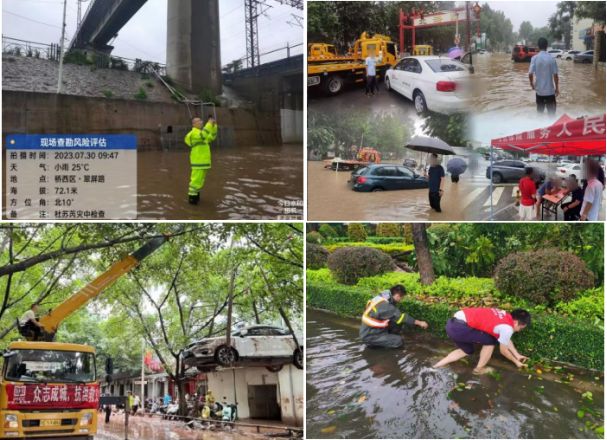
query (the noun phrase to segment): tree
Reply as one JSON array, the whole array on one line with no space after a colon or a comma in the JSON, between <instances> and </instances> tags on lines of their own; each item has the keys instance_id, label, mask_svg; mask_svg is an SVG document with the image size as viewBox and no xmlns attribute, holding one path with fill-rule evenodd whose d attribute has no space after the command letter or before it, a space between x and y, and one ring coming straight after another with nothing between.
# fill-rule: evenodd
<instances>
[{"instance_id":1,"label":"tree","mask_svg":"<svg viewBox=\"0 0 607 440\"><path fill-rule=\"evenodd\" d=\"M603 1L575 1L575 15L578 19L582 19L587 18L593 20L596 24L600 26L604 29L606 24L606 3Z\"/></svg>"},{"instance_id":2,"label":"tree","mask_svg":"<svg viewBox=\"0 0 607 440\"><path fill-rule=\"evenodd\" d=\"M412 235L414 245L416 254L420 277L420 282L424 285L429 285L433 284L435 280L434 269L433 269L425 223L411 223Z\"/></svg>"},{"instance_id":3,"label":"tree","mask_svg":"<svg viewBox=\"0 0 607 440\"><path fill-rule=\"evenodd\" d=\"M468 115L464 114L452 114L450 115L434 113L422 114L423 121L422 129L428 136L437 138L453 146L464 146L468 138Z\"/></svg>"},{"instance_id":4,"label":"tree","mask_svg":"<svg viewBox=\"0 0 607 440\"><path fill-rule=\"evenodd\" d=\"M533 27L531 23L528 21L523 21L520 26L519 28L518 35L519 33L519 38L524 41L524 44L529 44L529 42L531 35L533 31Z\"/></svg>"}]
</instances>

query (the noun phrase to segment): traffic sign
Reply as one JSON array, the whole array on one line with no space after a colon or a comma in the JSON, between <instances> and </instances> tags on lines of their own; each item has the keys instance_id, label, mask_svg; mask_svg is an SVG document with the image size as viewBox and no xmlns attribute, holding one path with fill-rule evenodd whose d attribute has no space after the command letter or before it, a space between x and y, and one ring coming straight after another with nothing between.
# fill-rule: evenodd
<instances>
[{"instance_id":1,"label":"traffic sign","mask_svg":"<svg viewBox=\"0 0 607 440\"><path fill-rule=\"evenodd\" d=\"M457 46L458 45L460 44L460 39L459 37L455 37L454 42Z\"/></svg>"}]
</instances>

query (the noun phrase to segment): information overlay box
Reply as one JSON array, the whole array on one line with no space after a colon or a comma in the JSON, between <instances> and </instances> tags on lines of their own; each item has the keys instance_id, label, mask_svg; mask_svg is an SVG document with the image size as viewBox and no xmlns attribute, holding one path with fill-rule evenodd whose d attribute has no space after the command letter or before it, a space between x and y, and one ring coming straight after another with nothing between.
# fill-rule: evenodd
<instances>
[{"instance_id":1,"label":"information overlay box","mask_svg":"<svg viewBox=\"0 0 607 440\"><path fill-rule=\"evenodd\" d=\"M137 137L133 135L10 135L6 138L5 195L5 218L18 220L137 219Z\"/></svg>"}]
</instances>

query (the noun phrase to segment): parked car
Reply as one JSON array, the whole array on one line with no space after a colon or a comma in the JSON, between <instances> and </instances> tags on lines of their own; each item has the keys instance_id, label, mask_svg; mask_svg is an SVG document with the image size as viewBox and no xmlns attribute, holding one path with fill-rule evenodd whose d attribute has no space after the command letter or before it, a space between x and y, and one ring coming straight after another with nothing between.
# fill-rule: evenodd
<instances>
[{"instance_id":1,"label":"parked car","mask_svg":"<svg viewBox=\"0 0 607 440\"><path fill-rule=\"evenodd\" d=\"M417 166L417 161L413 159L405 159L403 162L403 166L407 167L408 168L415 169Z\"/></svg>"},{"instance_id":2,"label":"parked car","mask_svg":"<svg viewBox=\"0 0 607 440\"><path fill-rule=\"evenodd\" d=\"M578 163L570 160L559 160L557 163L557 167L560 167L572 165Z\"/></svg>"},{"instance_id":3,"label":"parked car","mask_svg":"<svg viewBox=\"0 0 607 440\"><path fill-rule=\"evenodd\" d=\"M492 179L495 184L510 181L517 181L525 176L525 170L528 166L524 162L516 160L504 160L493 164L493 175ZM545 182L546 174L542 168L532 167L534 171L533 179L538 183ZM491 168L487 166L486 177L491 179L490 174Z\"/></svg>"},{"instance_id":4,"label":"parked car","mask_svg":"<svg viewBox=\"0 0 607 440\"><path fill-rule=\"evenodd\" d=\"M551 49L546 51L553 57L558 59L562 58L563 53L565 53L561 50L555 49Z\"/></svg>"},{"instance_id":5,"label":"parked car","mask_svg":"<svg viewBox=\"0 0 607 440\"><path fill-rule=\"evenodd\" d=\"M361 192L376 192L388 190L399 190L428 188L428 180L424 177L417 174L412 170L403 166L399 166L391 164L372 164L355 171L348 182L351 186L353 190Z\"/></svg>"},{"instance_id":6,"label":"parked car","mask_svg":"<svg viewBox=\"0 0 607 440\"><path fill-rule=\"evenodd\" d=\"M574 174L579 182L582 178L582 174L583 170L582 164L576 163L572 163L570 164L565 164L561 166L558 166L555 172L556 177L559 177L565 179Z\"/></svg>"},{"instance_id":7,"label":"parked car","mask_svg":"<svg viewBox=\"0 0 607 440\"><path fill-rule=\"evenodd\" d=\"M523 158L522 161L526 163L531 163L532 161L532 159L530 158Z\"/></svg>"},{"instance_id":8,"label":"parked car","mask_svg":"<svg viewBox=\"0 0 607 440\"><path fill-rule=\"evenodd\" d=\"M573 60L574 56L575 55L581 53L581 51L573 50L568 51L564 52L561 58L567 60Z\"/></svg>"},{"instance_id":9,"label":"parked car","mask_svg":"<svg viewBox=\"0 0 607 440\"><path fill-rule=\"evenodd\" d=\"M413 56L404 58L386 72L385 79L386 88L391 91L396 91L414 102L415 108L418 113L428 110L446 114L464 110L468 108L471 86L469 82L469 71L467 66L456 60L438 56Z\"/></svg>"},{"instance_id":10,"label":"parked car","mask_svg":"<svg viewBox=\"0 0 607 440\"><path fill-rule=\"evenodd\" d=\"M511 55L511 59L516 62L523 61L530 61L532 57L538 54L539 50L537 46L515 45L512 50Z\"/></svg>"},{"instance_id":11,"label":"parked car","mask_svg":"<svg viewBox=\"0 0 607 440\"><path fill-rule=\"evenodd\" d=\"M298 349L289 330L283 327L262 325L252 325L233 332L230 343L231 347L226 344L226 337L205 338L188 345L182 355L185 363L189 366L195 366L201 371L210 371L218 366L228 366L246 362L262 363L269 371L279 371L285 363L292 363L299 369L303 369L303 337L300 333L294 332L302 349Z\"/></svg>"},{"instance_id":12,"label":"parked car","mask_svg":"<svg viewBox=\"0 0 607 440\"><path fill-rule=\"evenodd\" d=\"M582 52L575 55L574 55L573 59L574 63L592 63L593 61L593 55L594 51L593 50L589 50L589 51Z\"/></svg>"}]
</instances>

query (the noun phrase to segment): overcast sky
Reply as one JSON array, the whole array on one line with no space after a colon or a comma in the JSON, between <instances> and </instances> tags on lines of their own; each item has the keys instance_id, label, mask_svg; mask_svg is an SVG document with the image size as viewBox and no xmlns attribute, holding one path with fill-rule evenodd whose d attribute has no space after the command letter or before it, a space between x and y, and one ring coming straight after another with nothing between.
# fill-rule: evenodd
<instances>
[{"instance_id":1,"label":"overcast sky","mask_svg":"<svg viewBox=\"0 0 607 440\"><path fill-rule=\"evenodd\" d=\"M523 21L528 21L532 24L534 28L548 26L548 19L556 10L558 2L554 1L487 1L492 10L499 10L503 11L506 17L510 19L513 24L513 30L518 32L520 25ZM479 2L480 5L486 2Z\"/></svg>"},{"instance_id":2,"label":"overcast sky","mask_svg":"<svg viewBox=\"0 0 607 440\"><path fill-rule=\"evenodd\" d=\"M120 32L114 43L114 55L133 59L137 58L165 63L166 59L167 2L180 0L149 0ZM49 44L60 40L63 9L63 0L2 0L2 35L7 37ZM273 7L268 9L267 18L263 16L258 19L260 53L283 46L288 42L294 45L303 42L303 28L295 26L290 26L287 21L295 22L291 14L302 16L304 12L271 0L267 0L267 4ZM246 55L244 8L244 0L219 0L221 22L220 26L221 32L222 66ZM77 0L67 0L67 25L66 29L68 41L74 36L77 23ZM260 59L262 63L286 57L286 51L280 51ZM303 45L293 50L292 54L303 53ZM82 4L83 15L92 0Z\"/></svg>"}]
</instances>

